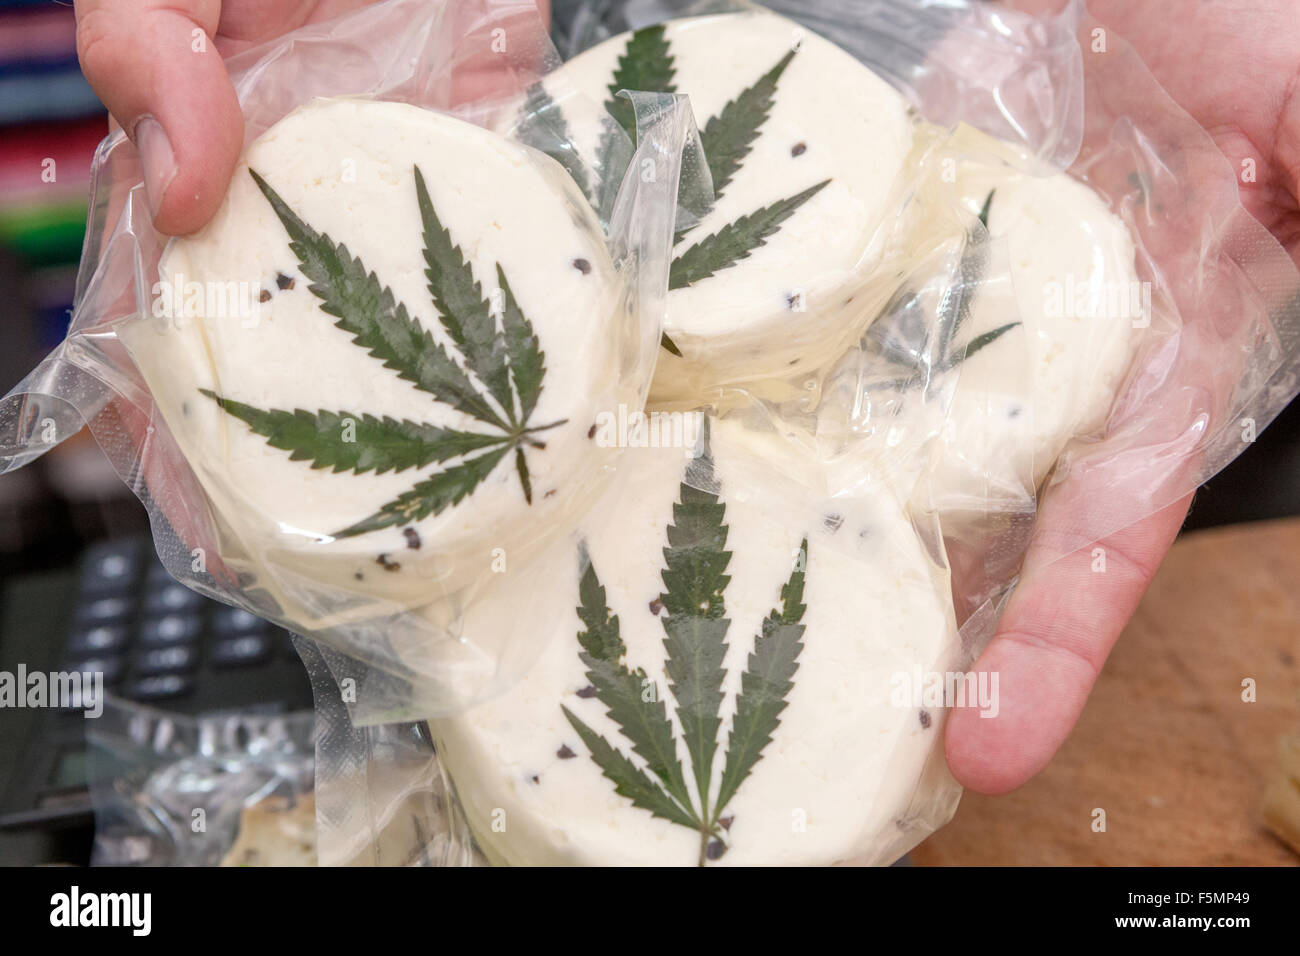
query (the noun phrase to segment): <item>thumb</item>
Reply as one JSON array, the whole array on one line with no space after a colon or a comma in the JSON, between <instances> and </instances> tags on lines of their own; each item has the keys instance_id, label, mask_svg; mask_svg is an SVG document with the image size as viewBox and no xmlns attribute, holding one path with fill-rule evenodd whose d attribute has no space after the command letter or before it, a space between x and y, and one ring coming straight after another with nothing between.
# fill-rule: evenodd
<instances>
[{"instance_id":1,"label":"thumb","mask_svg":"<svg viewBox=\"0 0 1300 956\"><path fill-rule=\"evenodd\" d=\"M78 57L88 82L137 147L141 157L146 194L156 227L167 234L185 234L201 228L219 208L240 151L243 135L242 115L223 61L212 40L220 16L220 3L199 0L87 0L76 4Z\"/></svg>"}]
</instances>

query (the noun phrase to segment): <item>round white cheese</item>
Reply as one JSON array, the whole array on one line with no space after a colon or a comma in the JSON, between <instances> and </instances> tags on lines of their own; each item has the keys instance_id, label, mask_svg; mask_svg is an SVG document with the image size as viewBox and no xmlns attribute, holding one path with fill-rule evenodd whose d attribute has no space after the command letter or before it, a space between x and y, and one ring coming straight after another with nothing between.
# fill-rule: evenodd
<instances>
[{"instance_id":1,"label":"round white cheese","mask_svg":"<svg viewBox=\"0 0 1300 956\"><path fill-rule=\"evenodd\" d=\"M1142 329L1150 322L1149 287L1137 281L1134 242L1127 227L1087 185L1063 173L1039 177L1019 170L1008 161L1005 146L965 128L930 160L942 171L957 153L955 182L930 180L910 228L940 259L944 282L911 278L869 332L862 349L848 353L828 380L816 427L819 436L843 453L846 473L889 471L899 483L925 476L932 504L950 519L993 512L1032 512L1037 490L1071 439L1101 430L1124 379ZM974 218L988 202L988 240L971 237L963 266L953 271L971 284L963 292L968 313L953 338L949 357L939 355L934 317L940 308L952 313L950 268L959 224L951 214L956 204ZM950 360L957 364L932 376L909 366L908 350L940 366ZM981 346L980 338L1012 326ZM923 332L935 333L924 347Z\"/></svg>"},{"instance_id":2,"label":"round white cheese","mask_svg":"<svg viewBox=\"0 0 1300 956\"><path fill-rule=\"evenodd\" d=\"M588 434L597 414L623 400L615 359L630 322L599 222L562 168L541 154L454 118L402 104L343 99L315 101L288 115L246 149L220 211L202 232L170 242L160 262L159 312L124 325L119 331L173 436L210 497L229 562L249 570L308 626L377 598L421 604L486 574L496 548L517 555L581 508L607 462ZM321 439L337 457L368 438L381 458L390 448L369 436L365 416L492 436L504 430L427 386L425 361L441 348L477 398L510 430L528 388L510 358L509 412L485 380L491 365L471 366L470 353L485 355L489 349L459 344L443 323L430 291L416 169L422 173L434 213L480 285L464 298L484 301L498 331L511 304L498 279L499 270L538 341L546 370L527 427L542 427L521 444L531 486L525 489L512 448L459 498L362 533L349 533L427 480L485 451L386 469L313 467L312 455L273 445L252 427L247 409L322 414ZM250 172L257 172L299 219L358 258L410 317L404 328L394 323L395 306L374 299L362 313L387 318L362 344L314 292L282 220ZM414 371L395 368L388 356L405 341L419 358ZM238 307L209 298L222 287L240 293ZM447 306L463 324L468 305Z\"/></svg>"},{"instance_id":3,"label":"round white cheese","mask_svg":"<svg viewBox=\"0 0 1300 956\"><path fill-rule=\"evenodd\" d=\"M932 480L935 499L941 510L999 510L1031 505L1036 491L1070 440L1102 429L1127 371L1139 336L1150 320L1150 288L1137 281L1134 240L1124 223L1090 187L1064 173L1040 177L984 164L959 166L957 185L963 205L977 213L992 191L987 229L1010 273L1017 315L1008 314L1009 296L976 292L964 341L1016 319L1022 324L962 362L942 436L942 452Z\"/></svg>"},{"instance_id":4,"label":"round white cheese","mask_svg":"<svg viewBox=\"0 0 1300 956\"><path fill-rule=\"evenodd\" d=\"M634 449L612 485L583 522L578 540L559 545L544 559L551 572L541 595L503 579L483 608L467 616L466 633L502 626L502 608L547 610L528 614L532 640L544 649L525 677L508 691L457 716L431 722L439 753L481 849L495 863L696 865L702 852L710 865L888 863L906 849L911 813L953 786L934 756L942 750L941 716L897 697L901 680L945 666L957 643L947 573L933 565L895 496L881 486L849 499L829 497L822 467L789 452L774 455L775 436L758 437L732 422L713 422L710 469L675 449ZM695 778L668 673L665 547L683 541L682 481L714 487L725 509L725 657L710 800L719 793L743 678L765 617L783 607L782 587L791 579L805 538L802 649L772 738L723 810L718 832L702 842L699 830L654 815L615 790L564 709L638 766L645 767L595 691L579 654L581 543L618 623L627 668L645 670L640 694L665 703L686 781ZM568 613L551 613L555 593L567 598ZM687 783L691 801L700 806L694 783Z\"/></svg>"},{"instance_id":5,"label":"round white cheese","mask_svg":"<svg viewBox=\"0 0 1300 956\"><path fill-rule=\"evenodd\" d=\"M680 262L694 246L748 216L824 184L784 219L778 229L744 258L669 293L665 330L686 361L662 354L653 394L656 401L691 399L703 388L766 376L793 374L825 364L846 347L867 318L855 294L880 252L877 230L893 208L912 141L912 121L904 98L850 54L785 18L759 11L667 21L662 34L672 61L672 89L688 95L709 152L709 122L795 50L777 80L770 110L730 182L714 182L718 201L679 240L673 254ZM580 102L605 103L620 58L626 54L633 34L623 34L580 54L549 77L545 84L567 112L568 127L579 154L594 164L603 131L599 116L583 111Z\"/></svg>"}]
</instances>

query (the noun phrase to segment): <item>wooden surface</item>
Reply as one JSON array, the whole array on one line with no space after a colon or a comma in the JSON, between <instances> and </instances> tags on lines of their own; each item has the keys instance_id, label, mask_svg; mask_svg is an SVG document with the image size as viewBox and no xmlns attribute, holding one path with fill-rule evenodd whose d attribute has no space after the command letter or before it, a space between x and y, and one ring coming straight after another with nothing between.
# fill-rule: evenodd
<instances>
[{"instance_id":1,"label":"wooden surface","mask_svg":"<svg viewBox=\"0 0 1300 956\"><path fill-rule=\"evenodd\" d=\"M1107 663L1075 731L1045 771L1014 793L994 798L966 793L953 821L911 854L916 865L1296 865L1300 859L1261 824L1260 804L1265 787L1278 771L1281 738L1300 729L1300 519L1229 527L1189 534L1175 545ZM1256 703L1242 702L1242 680L1256 680ZM1106 833L1092 832L1093 809L1106 810Z\"/></svg>"}]
</instances>

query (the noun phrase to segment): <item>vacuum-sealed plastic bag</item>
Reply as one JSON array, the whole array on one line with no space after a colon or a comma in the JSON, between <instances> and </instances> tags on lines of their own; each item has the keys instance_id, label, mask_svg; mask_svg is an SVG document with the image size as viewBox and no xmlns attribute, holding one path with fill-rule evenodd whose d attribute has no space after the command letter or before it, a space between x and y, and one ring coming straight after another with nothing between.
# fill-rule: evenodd
<instances>
[{"instance_id":1,"label":"vacuum-sealed plastic bag","mask_svg":"<svg viewBox=\"0 0 1300 956\"><path fill-rule=\"evenodd\" d=\"M1076 4L1040 20L988 4L887 0L771 1L771 11L736 2L629 5L627 34L586 33L559 67L529 2L389 3L313 28L231 61L248 122L248 148L225 208L208 231L165 247L146 224L134 151L119 135L101 148L90 234L70 339L0 407L9 464L20 464L86 421L151 511L162 558L185 581L299 630L317 698L319 855L325 863L886 863L949 819L959 792L943 762L942 730L951 707L998 712L996 677L967 670L992 634L1028 549L1039 564L1084 549L1185 496L1243 449L1300 388L1300 278L1285 251L1241 206L1234 169L1123 43ZM210 329L208 289L226 296Z\"/></svg>"},{"instance_id":2,"label":"vacuum-sealed plastic bag","mask_svg":"<svg viewBox=\"0 0 1300 956\"><path fill-rule=\"evenodd\" d=\"M515 691L429 722L433 752L405 749L433 802L422 827L444 862L889 862L950 818L959 790L946 773L940 731L954 706L997 709L996 677L967 670L992 634L1028 548L1045 562L1088 547L1183 497L1235 457L1300 388L1300 276L1281 246L1242 209L1234 172L1206 133L1178 109L1120 37L1089 18L1082 2L1039 20L991 4L915 0L772 1L767 7L800 23L783 26L788 42L732 58L780 31L754 7L735 3L629 5L613 38L587 21L556 78L582 90L647 76L646 88L691 95L711 191L680 196L673 267L690 281L671 292L666 337L646 422L703 403L716 447L701 459L674 464L659 449L636 453L646 464L615 477L573 537L542 561L547 575L500 602L535 607L544 649ZM868 294L853 317L836 316L824 294L788 308L748 369L672 377L691 352L673 337L672 295L703 291L740 262L757 270L688 320L708 324L764 292L761 253L791 267L800 250L784 248L779 236L810 238L796 224L827 186L775 223L769 207L820 183L786 179L741 190L746 158L785 176L829 145L790 135L807 112L855 101L841 87L781 85L828 40L890 84L910 107L906 168L883 190L885 216L864 243ZM317 786L347 788L348 818L322 820L321 843L376 845L385 831L366 821L402 819L411 788L384 779L384 766L366 748L384 730L351 725L322 751ZM927 644L892 634L878 586L929 580L892 606L918 629L927 603L950 606L960 632ZM828 620L811 603L814 574L852 577L838 591L847 620ZM691 248L723 234L733 254L718 272L689 271ZM804 363L799 336L811 323L846 332L846 341ZM818 655L830 650L844 667L841 686L821 685ZM600 156L600 141L568 119L577 157ZM338 698L339 661L315 682L319 702ZM879 734L870 756L858 749L864 734ZM852 780L857 801L833 799ZM845 760L829 769L819 762L836 750ZM711 18L655 25L669 15Z\"/></svg>"},{"instance_id":3,"label":"vacuum-sealed plastic bag","mask_svg":"<svg viewBox=\"0 0 1300 956\"><path fill-rule=\"evenodd\" d=\"M330 660L327 648L313 669L319 697L322 807L329 792L331 813L322 817L322 844L338 847L332 858L390 857L394 839L423 830L433 861L526 864L818 864L892 861L915 840L918 822L948 815L958 791L942 762L942 696L927 702L923 676L951 671L960 649L936 522L922 534L906 508L906 491L883 479L849 490L832 486L837 474L755 418L695 414L678 439L629 448L627 462L574 532L542 556L546 578L507 574L495 599L470 612L492 615L541 608L531 626L542 655L512 689L465 711L428 720L428 750L390 728L356 728L330 689L345 686L350 663ZM652 435L672 435L661 416ZM358 813L382 808L376 823Z\"/></svg>"},{"instance_id":4,"label":"vacuum-sealed plastic bag","mask_svg":"<svg viewBox=\"0 0 1300 956\"><path fill-rule=\"evenodd\" d=\"M317 859L313 779L315 721L310 713L281 714L227 713L189 718L110 697L101 717L88 725L88 770L97 823L92 861L97 865L245 865L268 866L314 865Z\"/></svg>"},{"instance_id":5,"label":"vacuum-sealed plastic bag","mask_svg":"<svg viewBox=\"0 0 1300 956\"><path fill-rule=\"evenodd\" d=\"M178 580L346 651L381 675L360 704L371 721L451 710L503 687L526 668L535 648L511 637L512 621L488 634L467 632L462 613L508 564L521 564L572 525L616 468L622 449L592 438L597 417L611 409L642 407L660 335L682 151L692 134L685 98L663 95L638 100L637 144L592 171L612 197L599 217L563 165L564 148L526 97L558 60L531 0L415 3L398 0L305 28L227 62L245 117L245 148L224 203L200 233L164 241L150 226L135 147L119 132L104 140L95 159L92 211L69 338L0 404L0 452L7 467L19 466L88 423L119 472L148 506L162 562ZM495 130L514 123L512 139Z\"/></svg>"}]
</instances>

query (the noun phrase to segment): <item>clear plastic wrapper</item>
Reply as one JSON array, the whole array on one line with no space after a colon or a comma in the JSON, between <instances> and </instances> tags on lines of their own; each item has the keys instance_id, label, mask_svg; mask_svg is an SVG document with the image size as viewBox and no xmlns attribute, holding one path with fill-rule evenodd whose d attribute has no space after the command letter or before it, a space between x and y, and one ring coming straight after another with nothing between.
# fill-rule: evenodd
<instances>
[{"instance_id":1,"label":"clear plastic wrapper","mask_svg":"<svg viewBox=\"0 0 1300 956\"><path fill-rule=\"evenodd\" d=\"M546 577L507 573L495 601L477 614L532 611L540 658L515 687L471 709L428 721L430 751L397 728L357 728L347 721L336 688L345 686L350 662L325 659L315 669L322 755L339 747L340 759L323 759L322 793L335 792L321 834L337 829L338 858L355 859L358 828L372 836L362 845L389 848L396 832L412 833L412 801L433 801L422 821L433 861L525 864L692 863L889 863L911 845L918 821L949 813L957 791L942 762L942 704L927 704L918 693L924 675L949 671L960 650L937 522L913 523L902 489L879 477L845 493L819 459L768 428L761 415L702 416L677 442L629 449L627 462L570 538L558 541L541 559ZM377 824L364 816L377 794L391 795ZM384 751L365 762L340 758L359 749ZM647 760L647 771L632 770L632 752Z\"/></svg>"},{"instance_id":2,"label":"clear plastic wrapper","mask_svg":"<svg viewBox=\"0 0 1300 956\"><path fill-rule=\"evenodd\" d=\"M968 668L992 635L1028 547L1044 562L1084 549L1185 496L1234 458L1300 389L1300 280L1285 251L1239 203L1234 171L1202 129L1171 101L1120 36L1093 21L1079 2L1055 17L1035 19L990 4L774 0L769 6L850 52L907 97L917 120L910 167L898 186L896 214L880 236L883 264L852 348L785 379L732 377L701 399L773 441L758 456L770 472L730 489L740 500L762 502L795 461L811 461L809 486L845 507L892 496L910 518L912 536L947 587L960 629L949 656L934 655L933 668ZM475 815L485 849L497 843L490 814L510 810L486 789L458 791L456 775L481 789L486 775L464 758L466 720L509 720L513 697L432 723L433 740L445 739L447 761L430 757L423 773L438 765L439 839L462 848L473 839L465 814ZM903 769L887 768L896 829L844 862L888 862L948 820L960 793L945 768L941 744ZM1098 234L1100 270L1056 268L1050 259L1079 254L1036 237L1035 206L1044 220ZM543 802L544 780L590 758L590 748L557 743L532 775L512 762L519 799ZM754 9L739 4L629 4L620 27L643 28L663 18ZM483 858L499 862L561 861L566 855L521 837L516 860L505 840ZM701 844L701 862L744 861L739 830ZM567 49L577 56L611 34L587 18ZM355 783L355 740L322 765L321 787L344 765ZM371 789L365 798L372 814L389 805L383 792ZM559 602L571 632L578 627L571 594ZM684 487L717 490L688 467ZM1042 370L1059 352L1069 360L1055 377ZM319 697L338 696L332 680L316 683ZM569 862L584 860L577 830ZM353 829L321 838L357 841ZM524 677L526 689L545 679L534 670ZM447 862L480 861L467 850ZM1045 508L1053 508L1051 524L1037 524ZM941 727L942 706L929 719Z\"/></svg>"},{"instance_id":3,"label":"clear plastic wrapper","mask_svg":"<svg viewBox=\"0 0 1300 956\"><path fill-rule=\"evenodd\" d=\"M176 715L110 697L100 718L88 725L88 773L97 822L92 862L96 865L202 866L221 865L313 865L316 859L314 784L314 719L311 713L277 714L215 714L196 718Z\"/></svg>"},{"instance_id":4,"label":"clear plastic wrapper","mask_svg":"<svg viewBox=\"0 0 1300 956\"><path fill-rule=\"evenodd\" d=\"M453 710L507 685L526 669L534 649L503 631L467 632L462 614L505 563L521 564L569 527L616 468L621 451L587 435L602 410L643 405L659 338L681 156L693 130L684 97L642 97L637 149L594 171L612 195L603 221L591 211L560 163L564 148L521 99L558 61L532 0L416 3L397 0L300 30L227 61L245 117L245 151L221 210L202 232L169 242L151 228L135 147L119 132L106 138L95 157L92 210L67 340L0 403L0 461L17 468L88 424L115 467L149 509L160 558L179 581L345 651L376 675L358 701L368 722ZM519 125L513 140L492 133L508 116Z\"/></svg>"},{"instance_id":5,"label":"clear plastic wrapper","mask_svg":"<svg viewBox=\"0 0 1300 956\"><path fill-rule=\"evenodd\" d=\"M73 336L3 407L14 464L84 417L158 517L156 536L168 567L183 572L194 540L209 540L237 586L201 585L323 639L302 645L317 695L319 853L324 863L889 862L949 819L959 795L941 753L947 691L935 703L890 693L969 666L990 638L1029 546L1041 562L1081 550L1182 498L1240 453L1300 388L1300 279L1286 252L1240 205L1234 171L1204 132L1168 98L1118 34L1100 29L1078 2L1054 18L1033 19L990 4L890 0L772 1L798 28L739 3L629 5L626 26L641 29L669 16L702 18L612 40L588 21L557 70L540 38L513 47L543 55L513 66L512 83L463 104L458 114L535 146L563 169L574 220L598 224L635 330L616 367L633 394L609 390L588 437L611 461L558 496L553 533L507 549L501 567L468 587L434 577L428 602L340 600L336 579L320 594L220 531L207 486L187 466L113 332L92 316L135 314L157 249L140 231L139 189L124 207L97 190L109 227L92 231ZM398 30L389 5L318 29L326 50L349 50L356 74L322 77L306 38L244 62L251 135L316 93L380 93L444 109L457 105L452 63L477 61L463 42L521 6L482 2L408 7ZM710 632L707 695L672 663L675 620L709 621L728 597L727 651ZM680 603L671 553L692 521L721 579L694 605ZM652 696L623 701L668 736L680 770L616 712L612 683L649 680ZM716 459L696 457L684 410L707 403ZM873 132L886 138L861 184L838 191ZM840 103L871 109L867 128L843 130L819 110ZM98 173L125 184L129 148L109 140ZM372 60L390 33L427 69L410 73L404 56ZM768 721L747 753L732 738L760 710ZM815 590L838 581L851 621ZM790 790L809 770L824 782L806 801ZM627 656L592 635L609 633L615 615ZM619 97L635 73L650 89ZM798 831L811 802L821 826ZM842 683L818 673L830 654ZM730 526L726 563L717 522Z\"/></svg>"}]
</instances>

